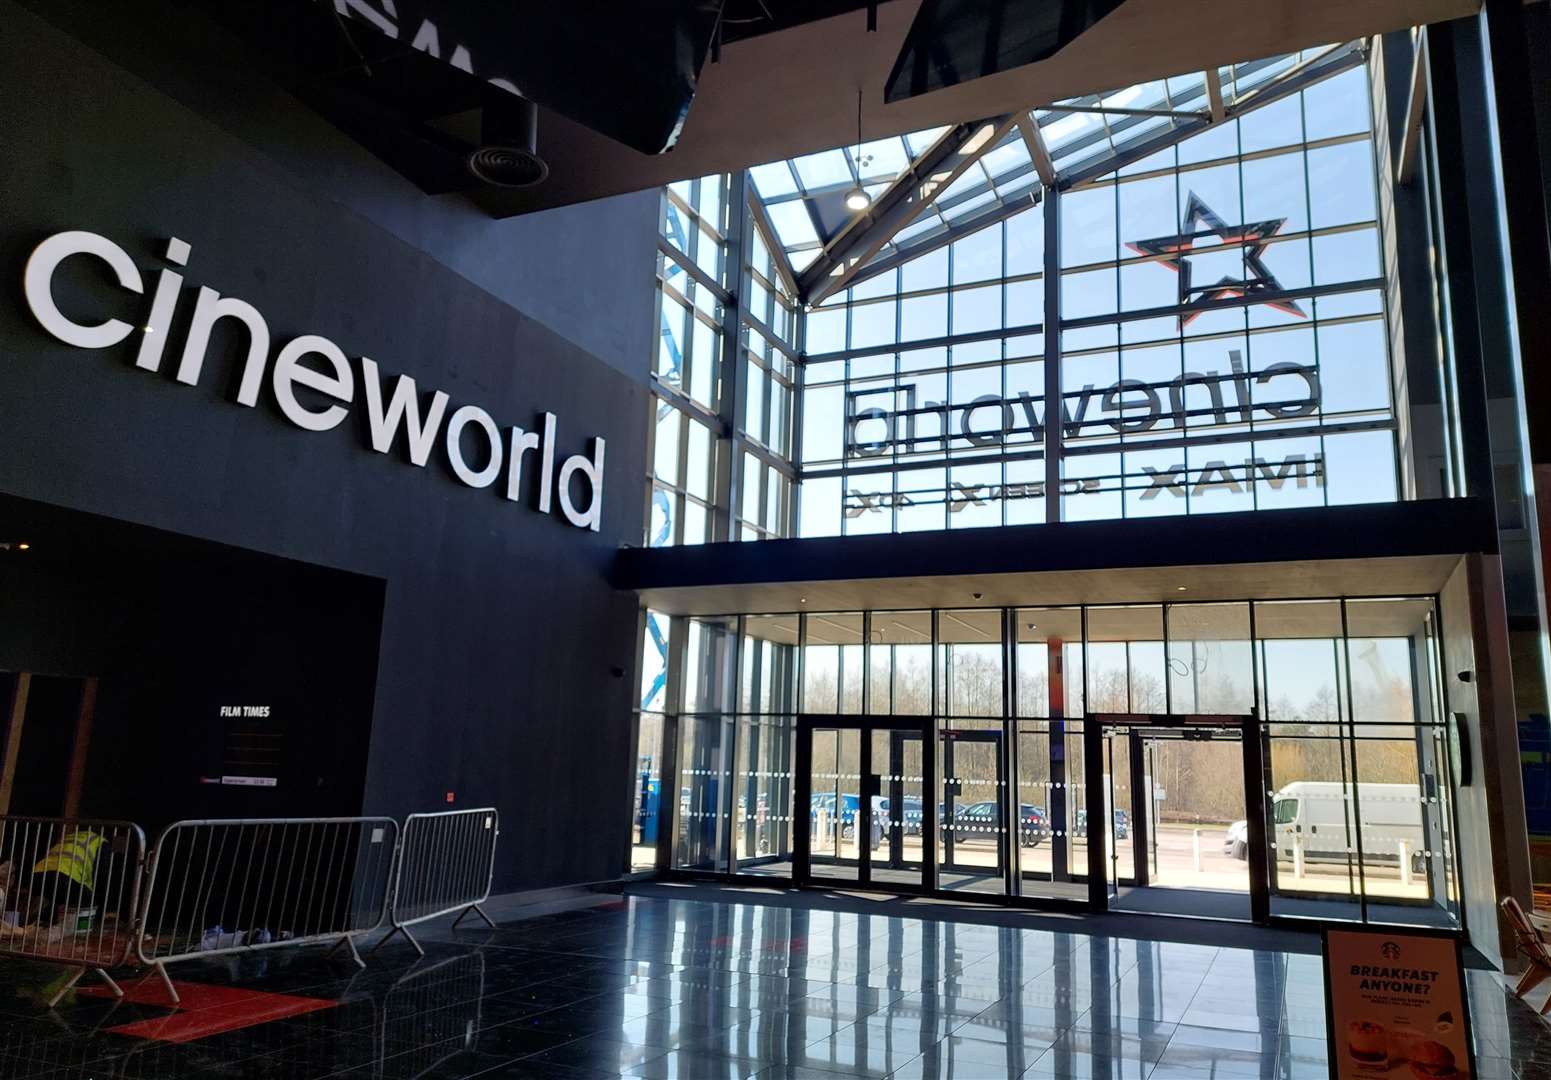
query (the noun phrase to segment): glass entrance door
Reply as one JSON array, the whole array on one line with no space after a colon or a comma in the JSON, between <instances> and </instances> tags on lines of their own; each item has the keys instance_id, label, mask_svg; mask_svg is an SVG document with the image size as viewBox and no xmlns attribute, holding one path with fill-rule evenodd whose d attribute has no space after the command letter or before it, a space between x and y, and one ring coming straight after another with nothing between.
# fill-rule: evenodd
<instances>
[{"instance_id":1,"label":"glass entrance door","mask_svg":"<svg viewBox=\"0 0 1551 1080\"><path fill-rule=\"evenodd\" d=\"M943 798L941 812L941 884L944 889L966 889L979 892L1003 892L1008 814L1008 789L1005 772L1004 735L1000 729L952 729L942 732L942 754Z\"/></svg>"},{"instance_id":2,"label":"glass entrance door","mask_svg":"<svg viewBox=\"0 0 1551 1080\"><path fill-rule=\"evenodd\" d=\"M1249 921L1252 916L1242 727L1197 726L1185 729L1139 729L1130 736L1130 752L1141 767L1129 812L1129 831L1136 861L1133 890L1123 890L1121 908ZM1117 817L1115 830L1123 828Z\"/></svg>"},{"instance_id":3,"label":"glass entrance door","mask_svg":"<svg viewBox=\"0 0 1551 1080\"><path fill-rule=\"evenodd\" d=\"M861 750L861 732L854 728L831 728L818 727L802 732L809 748L808 875L817 880L860 882L863 853L858 843L857 828L860 808Z\"/></svg>"},{"instance_id":4,"label":"glass entrance door","mask_svg":"<svg viewBox=\"0 0 1551 1080\"><path fill-rule=\"evenodd\" d=\"M1111 910L1250 921L1258 908L1247 821L1252 776L1245 741L1245 728L1254 729L1250 717L1184 714L1167 718L1142 714L1111 714L1097 717L1097 751L1102 753L1100 798L1092 794L1078 830L1086 835L1102 827L1104 880L1102 891Z\"/></svg>"},{"instance_id":5,"label":"glass entrance door","mask_svg":"<svg viewBox=\"0 0 1551 1080\"><path fill-rule=\"evenodd\" d=\"M871 731L870 790L878 793L872 797L872 819L869 831L871 850L871 881L879 885L921 888L925 882L925 846L926 830L924 736L920 730L876 728Z\"/></svg>"},{"instance_id":6,"label":"glass entrance door","mask_svg":"<svg viewBox=\"0 0 1551 1080\"><path fill-rule=\"evenodd\" d=\"M799 806L806 799L807 816L798 815L795 877L800 881L874 884L904 891L918 891L926 886L930 844L926 843L930 817L924 804L930 766L926 753L926 730L923 723L904 724L867 717L828 717L799 723L797 750Z\"/></svg>"}]
</instances>

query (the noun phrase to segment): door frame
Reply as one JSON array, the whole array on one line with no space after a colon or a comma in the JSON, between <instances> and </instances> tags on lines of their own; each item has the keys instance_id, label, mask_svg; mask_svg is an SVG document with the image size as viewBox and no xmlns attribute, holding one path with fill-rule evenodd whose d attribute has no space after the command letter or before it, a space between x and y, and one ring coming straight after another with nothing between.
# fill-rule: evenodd
<instances>
[{"instance_id":1,"label":"door frame","mask_svg":"<svg viewBox=\"0 0 1551 1080\"><path fill-rule=\"evenodd\" d=\"M889 731L889 763L887 769L890 776L894 778L885 797L891 801L898 797L901 810L898 821L892 824L884 835L890 854L888 865L891 870L906 866L903 855L897 860L893 857L896 849L902 853L907 829L907 819L904 809L904 781L902 775L905 770L905 744L912 741L922 744L922 754L924 759L924 742L928 736L912 728L896 728ZM922 818L920 826L924 828L926 817L925 802L927 794L924 774L919 782L922 787ZM926 864L924 854L925 839L923 835L923 851L920 865L923 883L926 877Z\"/></svg>"},{"instance_id":2,"label":"door frame","mask_svg":"<svg viewBox=\"0 0 1551 1080\"><path fill-rule=\"evenodd\" d=\"M798 714L795 730L793 793L793 884L799 887L821 886L834 887L852 883L812 876L811 828L813 737L817 731L855 731L859 733L859 764L858 805L854 827L858 851L858 872L855 886L872 886L872 798L882 792L876 790L879 772L872 763L872 735L878 732L900 732L921 737L923 766L922 877L920 884L887 881L890 891L913 894L930 894L936 887L937 846L936 839L938 824L934 796L937 784L937 747L932 717L858 714Z\"/></svg>"},{"instance_id":3,"label":"door frame","mask_svg":"<svg viewBox=\"0 0 1551 1080\"><path fill-rule=\"evenodd\" d=\"M954 816L947 785L950 779L950 767L960 743L985 743L993 748L998 783L995 800L1005 835L1013 839L996 841L996 863L989 876L1001 877L1005 886L1011 860L1011 845L1020 843L1021 809L1018 814L1011 814L1008 778L1007 730L1005 725L997 729L943 729L938 733L942 748L941 757L943 784L943 809L947 819L940 826L942 855L938 870L956 873L975 873L984 869L973 865L953 862L952 857L957 845L956 831L953 827Z\"/></svg>"},{"instance_id":4,"label":"door frame","mask_svg":"<svg viewBox=\"0 0 1551 1080\"><path fill-rule=\"evenodd\" d=\"M1193 730L1235 731L1241 743L1242 763L1241 767L1246 818L1251 923L1266 924L1270 917L1270 874L1261 725L1254 709L1245 714L1177 714L1093 713L1087 718L1092 722L1085 727L1085 753L1090 791L1103 789L1103 739L1121 733L1105 729L1124 728L1127 734L1131 790L1130 824L1133 854L1132 885L1145 888L1150 879L1147 853L1144 844L1150 825L1141 757L1138 751L1148 729L1175 732ZM1108 904L1108 846L1113 843L1113 817L1104 822L1100 843L1095 843L1094 815L1090 806L1088 817L1089 890L1096 903Z\"/></svg>"}]
</instances>

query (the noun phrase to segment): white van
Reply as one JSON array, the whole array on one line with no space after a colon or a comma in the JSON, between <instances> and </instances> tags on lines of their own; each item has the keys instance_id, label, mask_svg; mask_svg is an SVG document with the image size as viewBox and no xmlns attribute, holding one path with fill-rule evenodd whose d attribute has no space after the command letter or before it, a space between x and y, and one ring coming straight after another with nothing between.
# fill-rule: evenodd
<instances>
[{"instance_id":1,"label":"white van","mask_svg":"<svg viewBox=\"0 0 1551 1080\"><path fill-rule=\"evenodd\" d=\"M1304 781L1288 784L1274 795L1270 828L1278 859L1291 862L1295 848L1300 844L1306 861L1344 861L1357 854L1356 830L1351 807L1350 787L1341 783ZM1424 865L1425 839L1420 791L1416 784L1359 783L1357 814L1361 824L1361 847L1365 863L1398 863L1400 844L1404 841L1416 867Z\"/></svg>"}]
</instances>

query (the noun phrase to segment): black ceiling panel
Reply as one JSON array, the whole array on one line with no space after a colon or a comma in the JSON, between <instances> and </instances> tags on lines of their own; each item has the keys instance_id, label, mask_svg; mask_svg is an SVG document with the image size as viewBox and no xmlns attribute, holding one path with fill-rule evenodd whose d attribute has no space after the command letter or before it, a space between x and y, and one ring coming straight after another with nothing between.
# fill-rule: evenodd
<instances>
[{"instance_id":1,"label":"black ceiling panel","mask_svg":"<svg viewBox=\"0 0 1551 1080\"><path fill-rule=\"evenodd\" d=\"M892 103L1046 59L1056 53L1117 7L1124 0L923 0L886 85L885 101Z\"/></svg>"}]
</instances>

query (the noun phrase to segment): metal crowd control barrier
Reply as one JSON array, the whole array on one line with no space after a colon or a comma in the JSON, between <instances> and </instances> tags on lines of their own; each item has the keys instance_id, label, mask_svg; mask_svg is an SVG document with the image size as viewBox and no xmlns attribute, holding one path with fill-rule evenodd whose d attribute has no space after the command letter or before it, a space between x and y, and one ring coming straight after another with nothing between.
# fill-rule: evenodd
<instances>
[{"instance_id":1,"label":"metal crowd control barrier","mask_svg":"<svg viewBox=\"0 0 1551 1080\"><path fill-rule=\"evenodd\" d=\"M329 941L348 947L355 962L364 967L353 938L380 929L385 918L399 832L398 823L387 817L244 819L179 821L162 830L151 856L136 948L138 959L156 970L175 1004L180 1000L165 967L186 960Z\"/></svg>"},{"instance_id":2,"label":"metal crowd control barrier","mask_svg":"<svg viewBox=\"0 0 1551 1080\"><path fill-rule=\"evenodd\" d=\"M491 927L495 925L479 906L489 898L494 866L494 856L499 833L499 814L494 807L410 815L405 820L389 911L390 933L375 945L373 953L396 934L403 934L423 957L425 951L407 928L414 924L456 912L455 926L472 910Z\"/></svg>"},{"instance_id":3,"label":"metal crowd control barrier","mask_svg":"<svg viewBox=\"0 0 1551 1080\"><path fill-rule=\"evenodd\" d=\"M134 928L142 880L145 845L142 829L128 821L0 816L0 955L64 965L75 971L50 990L50 1008L90 969L120 998L124 993L105 970L126 963L134 947Z\"/></svg>"}]
</instances>

